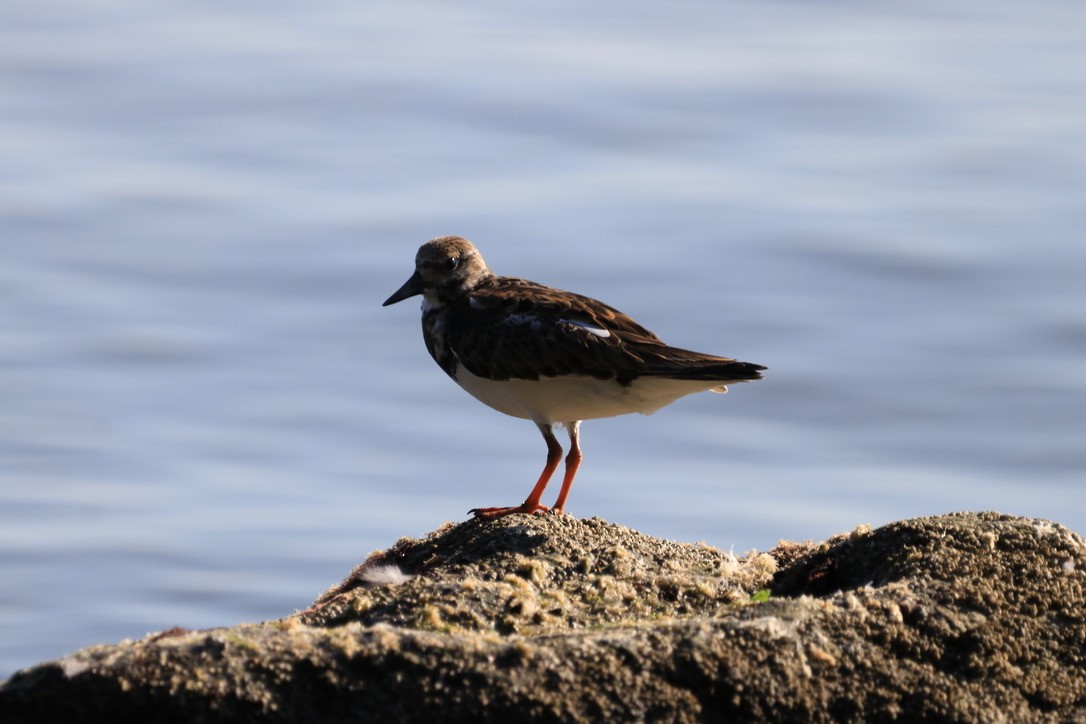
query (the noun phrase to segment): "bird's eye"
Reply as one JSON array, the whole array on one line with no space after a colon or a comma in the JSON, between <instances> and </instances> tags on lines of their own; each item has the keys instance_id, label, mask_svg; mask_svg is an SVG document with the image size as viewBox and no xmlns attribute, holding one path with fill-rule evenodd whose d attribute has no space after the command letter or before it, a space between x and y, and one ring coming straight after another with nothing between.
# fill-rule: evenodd
<instances>
[{"instance_id":1,"label":"bird's eye","mask_svg":"<svg viewBox=\"0 0 1086 724\"><path fill-rule=\"evenodd\" d=\"M445 261L445 268L449 271L455 270L459 264L460 259L457 257L451 257Z\"/></svg>"}]
</instances>

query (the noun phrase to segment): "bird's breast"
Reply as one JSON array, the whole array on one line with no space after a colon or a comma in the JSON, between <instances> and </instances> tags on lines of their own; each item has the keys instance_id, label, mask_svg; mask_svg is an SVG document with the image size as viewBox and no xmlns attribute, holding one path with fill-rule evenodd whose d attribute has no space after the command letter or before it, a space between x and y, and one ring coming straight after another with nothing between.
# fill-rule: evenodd
<instances>
[{"instance_id":1,"label":"bird's breast","mask_svg":"<svg viewBox=\"0 0 1086 724\"><path fill-rule=\"evenodd\" d=\"M446 338L445 312L443 308L428 306L424 301L422 320L422 326L424 341L428 351L432 357L447 374L455 379L458 362L455 356L449 348Z\"/></svg>"}]
</instances>

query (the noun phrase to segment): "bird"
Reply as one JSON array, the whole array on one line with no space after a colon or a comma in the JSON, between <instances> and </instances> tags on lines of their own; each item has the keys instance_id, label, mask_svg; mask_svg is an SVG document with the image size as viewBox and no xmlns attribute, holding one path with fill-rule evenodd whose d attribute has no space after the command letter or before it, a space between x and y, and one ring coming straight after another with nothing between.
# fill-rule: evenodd
<instances>
[{"instance_id":1,"label":"bird","mask_svg":"<svg viewBox=\"0 0 1086 724\"><path fill-rule=\"evenodd\" d=\"M468 513L486 521L517 513L564 512L566 501L583 457L579 441L581 421L634 413L649 414L687 395L701 391L726 392L728 384L762 379L763 365L668 346L661 339L627 315L598 300L523 279L498 275L490 270L476 246L460 236L441 236L427 241L417 251L414 273L381 306L388 306L421 294L422 328L426 349L444 372L478 400L501 413L535 422L547 445L546 465L525 501L516 506L474 508ZM541 504L542 496L564 453L554 433L555 425L566 427L570 444L557 501L549 508Z\"/></svg>"}]
</instances>

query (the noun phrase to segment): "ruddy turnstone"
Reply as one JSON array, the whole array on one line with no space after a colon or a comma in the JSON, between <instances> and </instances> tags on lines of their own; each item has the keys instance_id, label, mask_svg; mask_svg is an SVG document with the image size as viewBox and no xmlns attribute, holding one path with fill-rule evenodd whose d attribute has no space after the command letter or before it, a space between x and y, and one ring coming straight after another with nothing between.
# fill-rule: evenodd
<instances>
[{"instance_id":1,"label":"ruddy turnstone","mask_svg":"<svg viewBox=\"0 0 1086 724\"><path fill-rule=\"evenodd\" d=\"M476 517L490 519L514 513L530 513L549 510L539 502L548 482L558 465L563 451L552 430L557 423L565 426L571 439L562 486L552 511L562 512L580 461L579 431L580 421L632 413L650 414L688 394L705 391L726 392L726 384L761 379L761 365L670 347L627 315L597 300L522 279L494 275L472 243L455 235L432 239L419 247L412 276L384 302L383 307L422 294L422 331L428 352L448 375L484 404L509 415L534 421L549 448L545 467L526 500L520 506L477 508L471 511Z\"/></svg>"}]
</instances>

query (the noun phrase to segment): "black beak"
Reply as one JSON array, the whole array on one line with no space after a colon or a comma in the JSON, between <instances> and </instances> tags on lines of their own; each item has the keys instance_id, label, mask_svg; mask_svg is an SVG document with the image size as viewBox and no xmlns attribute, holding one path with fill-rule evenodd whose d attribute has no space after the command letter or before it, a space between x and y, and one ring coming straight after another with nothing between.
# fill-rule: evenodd
<instances>
[{"instance_id":1,"label":"black beak","mask_svg":"<svg viewBox=\"0 0 1086 724\"><path fill-rule=\"evenodd\" d=\"M408 280L384 302L382 306L388 306L403 300L422 293L424 290L424 283L417 269Z\"/></svg>"}]
</instances>

